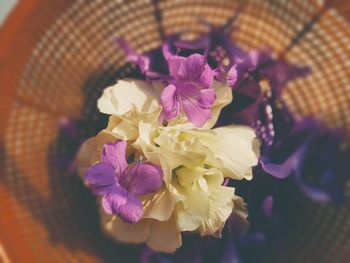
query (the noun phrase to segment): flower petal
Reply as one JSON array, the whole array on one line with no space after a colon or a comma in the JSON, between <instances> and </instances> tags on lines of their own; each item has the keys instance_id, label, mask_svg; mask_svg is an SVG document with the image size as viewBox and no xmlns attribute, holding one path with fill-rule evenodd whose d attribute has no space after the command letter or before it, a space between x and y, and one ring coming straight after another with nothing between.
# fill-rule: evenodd
<instances>
[{"instance_id":1,"label":"flower petal","mask_svg":"<svg viewBox=\"0 0 350 263\"><path fill-rule=\"evenodd\" d=\"M151 84L145 81L137 80L119 80L116 84L105 89L102 95L99 99L97 105L100 112L107 114L112 114L120 116L126 113L135 109L141 112L151 112L155 110L159 106L158 101L159 97L158 90Z\"/></svg>"},{"instance_id":2,"label":"flower petal","mask_svg":"<svg viewBox=\"0 0 350 263\"><path fill-rule=\"evenodd\" d=\"M162 252L171 253L175 252L177 248L178 248L182 245L182 241L180 232L177 228L176 222L174 216L173 216L167 221L162 222L158 221L153 221L151 230L150 235L146 243L149 247L158 252Z\"/></svg>"},{"instance_id":3,"label":"flower petal","mask_svg":"<svg viewBox=\"0 0 350 263\"><path fill-rule=\"evenodd\" d=\"M237 82L240 74L237 67L237 64L233 65L235 66L232 66L230 70L228 71L227 76L227 80L228 86L229 84L232 88Z\"/></svg>"},{"instance_id":4,"label":"flower petal","mask_svg":"<svg viewBox=\"0 0 350 263\"><path fill-rule=\"evenodd\" d=\"M206 64L203 71L200 76L198 80L197 81L200 86L205 88L209 88L212 86L214 79L214 77L216 74L214 70L212 70L208 64Z\"/></svg>"},{"instance_id":5,"label":"flower petal","mask_svg":"<svg viewBox=\"0 0 350 263\"><path fill-rule=\"evenodd\" d=\"M202 222L208 220L210 215L209 204L209 198L208 194L201 190L197 190L190 187L178 187L177 190L185 196L185 200L177 205L176 209L177 213L177 222L178 226L181 231L194 231L200 226Z\"/></svg>"},{"instance_id":6,"label":"flower petal","mask_svg":"<svg viewBox=\"0 0 350 263\"><path fill-rule=\"evenodd\" d=\"M130 193L134 193L140 195L151 193L159 190L162 184L163 178L163 174L162 170L160 166L149 163L138 163L132 167L128 173L124 173L120 180L120 184L126 188Z\"/></svg>"},{"instance_id":7,"label":"flower petal","mask_svg":"<svg viewBox=\"0 0 350 263\"><path fill-rule=\"evenodd\" d=\"M102 195L107 193L110 189L116 182L114 169L112 165L107 163L97 163L89 168L86 173L85 175L85 179L94 194L98 195Z\"/></svg>"},{"instance_id":8,"label":"flower petal","mask_svg":"<svg viewBox=\"0 0 350 263\"><path fill-rule=\"evenodd\" d=\"M117 42L121 49L123 49L126 54L128 59L130 62L135 64L138 65L142 73L149 71L150 67L150 59L148 56L139 54L134 50L131 47L124 39L118 37Z\"/></svg>"},{"instance_id":9,"label":"flower petal","mask_svg":"<svg viewBox=\"0 0 350 263\"><path fill-rule=\"evenodd\" d=\"M183 81L194 82L200 77L204 70L206 63L205 59L202 55L198 54L194 54L184 59L179 69L178 75L181 80Z\"/></svg>"},{"instance_id":10,"label":"flower petal","mask_svg":"<svg viewBox=\"0 0 350 263\"><path fill-rule=\"evenodd\" d=\"M145 199L144 207L144 211L143 218L151 218L155 219L159 221L164 221L169 220L170 216L171 216L174 209L175 204L175 200L172 197L168 189L164 186L162 190L161 190L157 193L153 195L153 193L151 199Z\"/></svg>"},{"instance_id":11,"label":"flower petal","mask_svg":"<svg viewBox=\"0 0 350 263\"><path fill-rule=\"evenodd\" d=\"M103 197L102 200L102 205L106 213L115 215L118 214L119 208L127 203L128 194L126 190L119 185L120 184L114 183L116 184L112 187L110 189Z\"/></svg>"},{"instance_id":12,"label":"flower petal","mask_svg":"<svg viewBox=\"0 0 350 263\"><path fill-rule=\"evenodd\" d=\"M199 102L200 107L205 108L210 108L213 104L214 103L216 98L215 91L212 89L204 89L200 90L200 95L198 99L198 104Z\"/></svg>"},{"instance_id":13,"label":"flower petal","mask_svg":"<svg viewBox=\"0 0 350 263\"><path fill-rule=\"evenodd\" d=\"M179 103L176 99L176 89L175 85L171 84L164 88L164 89L161 94L161 104L163 108L163 109L162 113L165 118L165 119L170 120L174 119L179 113Z\"/></svg>"},{"instance_id":14,"label":"flower petal","mask_svg":"<svg viewBox=\"0 0 350 263\"><path fill-rule=\"evenodd\" d=\"M226 221L231 214L234 206L233 200L234 194L234 188L222 186L219 186L212 189L209 201L210 211L210 216L207 220L203 221L199 229L201 235L211 235L219 237L221 236L221 231Z\"/></svg>"},{"instance_id":15,"label":"flower petal","mask_svg":"<svg viewBox=\"0 0 350 263\"><path fill-rule=\"evenodd\" d=\"M180 68L182 64L185 59L185 57L183 57L175 55L169 55L167 59L169 71L170 76L177 78L178 77Z\"/></svg>"},{"instance_id":16,"label":"flower petal","mask_svg":"<svg viewBox=\"0 0 350 263\"><path fill-rule=\"evenodd\" d=\"M130 223L134 223L138 222L141 218L143 214L143 208L142 204L140 200L135 194L129 193L128 195L126 204L119 207L117 213L120 218L125 222Z\"/></svg>"},{"instance_id":17,"label":"flower petal","mask_svg":"<svg viewBox=\"0 0 350 263\"><path fill-rule=\"evenodd\" d=\"M251 65L249 61L243 61L243 62L233 65L228 72L227 77L227 81L228 85L234 88L236 88L240 86L243 82L244 78L248 72L248 70L250 66Z\"/></svg>"},{"instance_id":18,"label":"flower petal","mask_svg":"<svg viewBox=\"0 0 350 263\"><path fill-rule=\"evenodd\" d=\"M208 145L214 152L217 158L222 161L223 169L225 176L237 179L244 179L242 178L251 179L252 177L252 167L256 165L257 163L259 152L258 153L259 146L253 129L243 126L237 126L232 125L224 127L213 129L218 137L218 141L212 142Z\"/></svg>"},{"instance_id":19,"label":"flower petal","mask_svg":"<svg viewBox=\"0 0 350 263\"><path fill-rule=\"evenodd\" d=\"M195 169L191 169L186 167L181 167L177 169L176 170L176 178L179 184L184 187L193 185L193 183L203 176L206 170L207 169L205 169L201 167L196 167Z\"/></svg>"},{"instance_id":20,"label":"flower petal","mask_svg":"<svg viewBox=\"0 0 350 263\"><path fill-rule=\"evenodd\" d=\"M238 196L234 196L233 201L234 199L234 208L227 222L228 230L230 234L236 233L237 229L240 233L245 233L248 231L250 224L248 220L248 210L242 198Z\"/></svg>"},{"instance_id":21,"label":"flower petal","mask_svg":"<svg viewBox=\"0 0 350 263\"><path fill-rule=\"evenodd\" d=\"M114 143L106 143L103 147L101 161L105 163L108 163L114 167L117 179L118 178L119 178L123 172L127 169L128 165L126 159L126 149L127 145L125 141L121 140L118 141Z\"/></svg>"},{"instance_id":22,"label":"flower petal","mask_svg":"<svg viewBox=\"0 0 350 263\"><path fill-rule=\"evenodd\" d=\"M202 128L207 129L209 129L213 127L217 121L222 109L227 105L231 103L233 98L232 93L232 89L228 86L224 84L214 80L213 84L213 88L215 92L216 98L211 108L211 117L205 124Z\"/></svg>"},{"instance_id":23,"label":"flower petal","mask_svg":"<svg viewBox=\"0 0 350 263\"><path fill-rule=\"evenodd\" d=\"M181 96L182 100L182 107L189 121L193 123L194 125L198 127L202 127L211 116L211 112L210 108L206 107L202 107L198 100L201 95L199 90L195 91L194 89L195 94L191 94L190 92L183 92ZM201 99L204 100L206 99Z\"/></svg>"},{"instance_id":24,"label":"flower petal","mask_svg":"<svg viewBox=\"0 0 350 263\"><path fill-rule=\"evenodd\" d=\"M144 219L134 224L125 223L123 220L118 217L113 216L113 217L105 213L104 209L101 207L100 211L102 228L104 229L106 233L117 240L122 242L133 243L140 243L145 242L148 238L150 234L151 225L152 221L149 219Z\"/></svg>"},{"instance_id":25,"label":"flower petal","mask_svg":"<svg viewBox=\"0 0 350 263\"><path fill-rule=\"evenodd\" d=\"M292 172L296 167L299 161L299 154L293 154L292 156L287 159L282 163L277 164L275 163L271 163L271 160L266 156L262 156L260 162L264 171L277 178L282 179L287 178Z\"/></svg>"},{"instance_id":26,"label":"flower petal","mask_svg":"<svg viewBox=\"0 0 350 263\"><path fill-rule=\"evenodd\" d=\"M78 174L82 177L84 177L87 171L93 163L92 164L91 159L92 153L96 151L96 141L95 137L92 137L85 141L81 146L78 152L77 157Z\"/></svg>"},{"instance_id":27,"label":"flower petal","mask_svg":"<svg viewBox=\"0 0 350 263\"><path fill-rule=\"evenodd\" d=\"M82 144L77 155L78 169L79 175L83 177L85 176L86 172L90 166L97 163L101 161L101 154L103 146L108 142L115 142L117 139L112 133L106 130L102 130L102 131L98 133L95 137L90 138Z\"/></svg>"}]
</instances>

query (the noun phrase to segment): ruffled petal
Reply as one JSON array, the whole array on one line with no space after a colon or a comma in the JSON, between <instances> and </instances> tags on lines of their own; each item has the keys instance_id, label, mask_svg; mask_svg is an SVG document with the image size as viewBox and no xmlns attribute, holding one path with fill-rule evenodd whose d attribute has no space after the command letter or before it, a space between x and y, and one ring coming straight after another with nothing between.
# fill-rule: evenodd
<instances>
[{"instance_id":1,"label":"ruffled petal","mask_svg":"<svg viewBox=\"0 0 350 263\"><path fill-rule=\"evenodd\" d=\"M203 176L206 170L205 168L197 167L195 169L191 169L186 167L181 167L176 170L176 178L179 184L184 187L193 185L193 183L197 181L199 178Z\"/></svg>"},{"instance_id":2,"label":"ruffled petal","mask_svg":"<svg viewBox=\"0 0 350 263\"><path fill-rule=\"evenodd\" d=\"M248 230L250 225L248 219L248 210L245 203L244 203L243 199L237 196L234 196L234 208L231 215L227 221L228 231L231 235L232 234L237 232L237 230L241 233L246 233Z\"/></svg>"},{"instance_id":3,"label":"ruffled petal","mask_svg":"<svg viewBox=\"0 0 350 263\"><path fill-rule=\"evenodd\" d=\"M116 84L105 89L102 95L99 99L97 105L100 112L107 114L120 116L126 113L135 109L141 112L151 112L155 110L159 105L158 101L159 99L159 93L157 89L151 84L145 81L135 80L119 80Z\"/></svg>"},{"instance_id":4,"label":"ruffled petal","mask_svg":"<svg viewBox=\"0 0 350 263\"><path fill-rule=\"evenodd\" d=\"M201 224L199 231L201 235L211 235L219 237L221 236L221 232L227 219L228 219L232 212L234 205L233 201L234 193L234 188L222 186L219 186L211 191L209 202L210 208L210 217Z\"/></svg>"},{"instance_id":5,"label":"ruffled petal","mask_svg":"<svg viewBox=\"0 0 350 263\"><path fill-rule=\"evenodd\" d=\"M208 220L209 216L209 198L208 194L201 190L194 189L191 187L180 187L176 189L186 198L182 202L178 204L176 208L177 222L178 226L181 231L194 231L200 226L202 222Z\"/></svg>"},{"instance_id":6,"label":"ruffled petal","mask_svg":"<svg viewBox=\"0 0 350 263\"><path fill-rule=\"evenodd\" d=\"M248 127L231 125L225 127L217 128L213 130L218 137L217 141L213 141L208 145L213 151L218 159L222 161L222 167L225 175L234 179L252 179L252 167L257 165L259 152L259 144L255 136L254 130Z\"/></svg>"}]
</instances>

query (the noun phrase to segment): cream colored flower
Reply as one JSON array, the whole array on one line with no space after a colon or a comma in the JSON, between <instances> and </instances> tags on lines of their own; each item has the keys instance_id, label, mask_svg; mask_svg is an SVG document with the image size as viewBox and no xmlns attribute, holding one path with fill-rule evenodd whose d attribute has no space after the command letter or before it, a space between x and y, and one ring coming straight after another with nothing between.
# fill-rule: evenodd
<instances>
[{"instance_id":1,"label":"cream colored flower","mask_svg":"<svg viewBox=\"0 0 350 263\"><path fill-rule=\"evenodd\" d=\"M159 84L138 80L119 80L116 84L105 89L97 104L99 110L103 113L110 115L109 122L106 129L114 134L119 139L130 141L136 140L138 136L138 125L141 120L151 122L157 122L161 109L159 104L160 88Z\"/></svg>"},{"instance_id":2,"label":"cream colored flower","mask_svg":"<svg viewBox=\"0 0 350 263\"><path fill-rule=\"evenodd\" d=\"M197 138L200 138L202 144L210 150L216 161L213 165L217 166L218 168L222 170L226 177L239 180L242 179L252 179L252 171L251 167L256 166L259 154L259 142L256 137L254 130L246 126L229 125L229 126L222 127L211 130L211 133L205 132L198 130L190 130L185 132Z\"/></svg>"},{"instance_id":3,"label":"cream colored flower","mask_svg":"<svg viewBox=\"0 0 350 263\"><path fill-rule=\"evenodd\" d=\"M128 80L119 82L114 86L108 87L98 101L98 107L101 112L110 115L108 126L95 137L89 139L82 146L78 154L79 173L83 175L88 167L100 161L102 148L106 142L116 142L119 138L128 142L127 155L143 156L149 161L162 167L164 184L157 193L141 197L144 212L141 220L134 224L126 223L116 216L110 216L101 209L102 226L105 231L114 238L123 242L138 243L145 242L154 250L164 252L172 252L181 246L181 231L196 231L203 235L211 235L219 237L226 221L232 213L238 215L245 222L246 218L241 199L234 194L234 188L223 186L224 178L229 177L235 179L250 179L252 175L252 166L257 165L258 147L253 130L247 127L239 126L231 126L218 128L210 130L216 122L222 108L231 102L232 98L231 88L214 81L214 88L216 92L216 100L212 107L212 116L202 128L198 129L184 117L173 120L165 126L159 123L159 115L162 109L159 105L160 83L151 83L143 81Z\"/></svg>"},{"instance_id":4,"label":"cream colored flower","mask_svg":"<svg viewBox=\"0 0 350 263\"><path fill-rule=\"evenodd\" d=\"M105 231L114 238L122 242L137 243L146 242L149 246L155 250L165 252L174 252L177 248L181 246L181 235L175 223L173 213L175 202L167 189L164 185L157 193L147 195L142 197L142 201L144 212L141 220L134 224L124 223L120 218L106 214L102 208L100 213L102 218L102 226ZM78 171L82 178L88 168L101 160L102 146L108 142L115 142L118 138L114 134L107 130L103 130L95 137L93 137L84 142L78 154L77 163L78 161ZM127 150L127 155L133 154L134 150L130 145ZM102 207L100 200L99 203L100 208ZM163 240L167 240L166 244Z\"/></svg>"},{"instance_id":5,"label":"cream colored flower","mask_svg":"<svg viewBox=\"0 0 350 263\"><path fill-rule=\"evenodd\" d=\"M133 146L143 152L145 156L160 164L163 168L166 185L173 198L177 203L174 211L180 231L198 231L203 235L209 235L219 236L226 220L232 212L238 197L234 195L234 188L222 186L225 177L230 177L236 179L250 179L252 166L256 165L258 152L255 152L255 135L251 128L236 126L229 126L211 130L193 129L191 125L183 124L177 124L172 126L160 127L152 123L141 123L139 125L139 137Z\"/></svg>"}]
</instances>

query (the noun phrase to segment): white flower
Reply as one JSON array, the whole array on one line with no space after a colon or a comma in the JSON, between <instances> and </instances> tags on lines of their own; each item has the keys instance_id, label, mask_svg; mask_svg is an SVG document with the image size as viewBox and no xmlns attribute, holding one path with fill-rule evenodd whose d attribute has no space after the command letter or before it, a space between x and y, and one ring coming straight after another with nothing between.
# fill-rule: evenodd
<instances>
[{"instance_id":1,"label":"white flower","mask_svg":"<svg viewBox=\"0 0 350 263\"><path fill-rule=\"evenodd\" d=\"M153 250L165 252L174 252L181 244L181 231L197 231L202 235L211 235L219 237L226 221L233 212L241 215L242 220L246 221L245 211L242 207L243 200L234 194L234 188L222 185L226 177L238 180L252 178L252 167L257 164L258 152L258 144L253 130L248 127L231 125L210 130L216 122L222 108L232 101L232 93L230 88L217 82L213 85L217 96L212 108L212 116L203 127L197 128L184 117L173 120L165 126L158 122L161 109L159 103L160 83L151 83L143 81L119 81L116 85L106 88L98 102L98 107L101 112L110 115L108 126L95 137L88 140L83 144L78 155L79 172L83 175L87 168L101 160L101 151L104 144L122 139L128 142L127 155L142 156L152 163L161 165L164 175L164 186L156 193L141 197L144 211L142 219L134 225L123 222L120 218L106 214L101 208L102 227L107 233L119 241L135 243L146 242Z\"/></svg>"}]
</instances>

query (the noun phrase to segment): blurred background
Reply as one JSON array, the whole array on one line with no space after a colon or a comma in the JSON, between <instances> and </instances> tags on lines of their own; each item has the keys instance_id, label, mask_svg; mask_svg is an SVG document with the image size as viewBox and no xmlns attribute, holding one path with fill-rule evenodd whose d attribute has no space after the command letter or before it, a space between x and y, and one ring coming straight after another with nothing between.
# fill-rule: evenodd
<instances>
[{"instance_id":1,"label":"blurred background","mask_svg":"<svg viewBox=\"0 0 350 263\"><path fill-rule=\"evenodd\" d=\"M282 98L297 116L315 116L332 127L341 128L350 139L350 1L294 0L250 0L246 1L220 0L167 0L163 1L141 0L130 1L122 0L0 0L0 156L0 262L137 262L141 247L121 245L104 236L99 227L98 213L94 198L75 174L73 159L82 141L94 135L106 125L106 118L97 112L96 101L103 89L120 78L134 76L134 68L127 61L125 54L117 48L115 41L117 37L122 37L141 53L159 46L161 42L160 32L167 34L189 30L195 33L203 32L206 28L197 21L200 17L216 25L221 25L232 15L240 4L244 3L245 7L237 21L233 39L245 49L271 47L276 54L285 53L286 59L292 63L309 66L313 73L306 78L296 80L289 84ZM350 204L338 205L316 203L299 194L294 194L288 201L293 207L295 224L288 231L287 238L288 250L282 254L272 250L271 262L349 262L350 252Z\"/></svg>"},{"instance_id":2,"label":"blurred background","mask_svg":"<svg viewBox=\"0 0 350 263\"><path fill-rule=\"evenodd\" d=\"M1 25L3 23L5 19L14 7L16 5L17 1L15 0L2 0L1 4L0 15L0 21Z\"/></svg>"}]
</instances>

